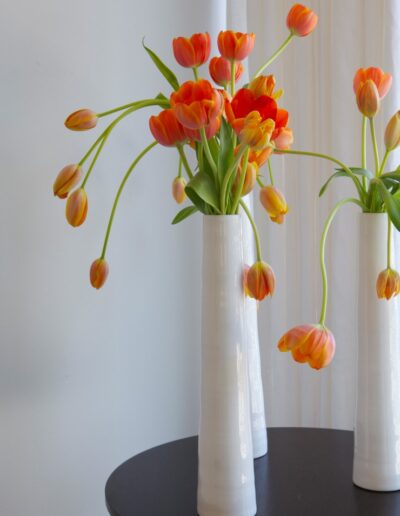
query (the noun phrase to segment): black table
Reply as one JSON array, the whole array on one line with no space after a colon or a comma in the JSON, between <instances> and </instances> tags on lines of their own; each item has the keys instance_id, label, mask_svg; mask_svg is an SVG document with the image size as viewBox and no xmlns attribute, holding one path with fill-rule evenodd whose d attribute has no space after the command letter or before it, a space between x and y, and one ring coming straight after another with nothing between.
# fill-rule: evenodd
<instances>
[{"instance_id":1,"label":"black table","mask_svg":"<svg viewBox=\"0 0 400 516\"><path fill-rule=\"evenodd\" d=\"M355 487L352 482L353 433L348 431L292 428L268 428L269 453L255 462L255 469L258 516L400 516L400 492L386 493L375 493ZM105 491L108 511L113 516L196 516L197 456L197 436L165 444L146 451L130 459L117 468L108 479Z\"/></svg>"}]
</instances>

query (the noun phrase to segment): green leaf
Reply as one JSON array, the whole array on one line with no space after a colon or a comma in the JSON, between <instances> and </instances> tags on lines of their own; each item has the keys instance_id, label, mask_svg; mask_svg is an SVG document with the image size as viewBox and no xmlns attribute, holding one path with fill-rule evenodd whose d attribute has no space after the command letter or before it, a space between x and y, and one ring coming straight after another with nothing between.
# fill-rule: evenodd
<instances>
[{"instance_id":1,"label":"green leaf","mask_svg":"<svg viewBox=\"0 0 400 516\"><path fill-rule=\"evenodd\" d=\"M193 214L199 211L197 207L195 206L190 206L184 208L177 213L172 222L173 225L177 224L182 221L184 220Z\"/></svg>"},{"instance_id":2,"label":"green leaf","mask_svg":"<svg viewBox=\"0 0 400 516\"><path fill-rule=\"evenodd\" d=\"M144 48L156 66L172 87L175 91L179 89L179 83L175 75L163 62L153 51L144 44L144 38L142 44Z\"/></svg>"},{"instance_id":3,"label":"green leaf","mask_svg":"<svg viewBox=\"0 0 400 516\"><path fill-rule=\"evenodd\" d=\"M169 100L161 91L155 98L157 99L164 100L168 101Z\"/></svg>"},{"instance_id":4,"label":"green leaf","mask_svg":"<svg viewBox=\"0 0 400 516\"><path fill-rule=\"evenodd\" d=\"M203 172L199 172L190 180L185 189L187 196L192 200L193 204L199 208L205 214L204 208L200 208L202 205L199 200L219 211L219 198L213 181L209 175Z\"/></svg>"},{"instance_id":5,"label":"green leaf","mask_svg":"<svg viewBox=\"0 0 400 516\"><path fill-rule=\"evenodd\" d=\"M381 176L378 178L383 180L387 178L387 179L391 179L394 181L400 182L400 171L392 171L394 172L389 172L381 175Z\"/></svg>"},{"instance_id":6,"label":"green leaf","mask_svg":"<svg viewBox=\"0 0 400 516\"><path fill-rule=\"evenodd\" d=\"M400 231L400 200L392 196L384 184L380 179L376 179L375 181L381 197L384 202L389 216L395 227Z\"/></svg>"},{"instance_id":7,"label":"green leaf","mask_svg":"<svg viewBox=\"0 0 400 516\"><path fill-rule=\"evenodd\" d=\"M326 182L322 187L319 193L319 196L322 196L325 192L332 180L337 177L350 177L348 173L344 169L338 168L335 173L330 176ZM355 167L349 167L350 170L356 175L362 176L366 177L371 180L375 177L371 171L367 169Z\"/></svg>"},{"instance_id":8,"label":"green leaf","mask_svg":"<svg viewBox=\"0 0 400 516\"><path fill-rule=\"evenodd\" d=\"M217 163L218 169L218 175L220 183L221 184L226 173L231 165L233 161L234 156L233 145L233 130L225 119L223 116L220 131L220 150Z\"/></svg>"},{"instance_id":9,"label":"green leaf","mask_svg":"<svg viewBox=\"0 0 400 516\"><path fill-rule=\"evenodd\" d=\"M337 177L342 177L347 176L348 178L348 174L344 171L337 171L328 178L328 179L321 188L319 194L320 197L324 194L332 180Z\"/></svg>"}]
</instances>

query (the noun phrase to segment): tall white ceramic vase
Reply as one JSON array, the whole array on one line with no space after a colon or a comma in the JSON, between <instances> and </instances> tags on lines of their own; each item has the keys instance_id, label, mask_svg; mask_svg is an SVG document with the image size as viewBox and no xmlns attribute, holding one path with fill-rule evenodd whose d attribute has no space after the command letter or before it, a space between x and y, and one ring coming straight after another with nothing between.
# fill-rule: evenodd
<instances>
[{"instance_id":1,"label":"tall white ceramic vase","mask_svg":"<svg viewBox=\"0 0 400 516\"><path fill-rule=\"evenodd\" d=\"M248 378L247 347L247 333L245 329L245 302L242 279L244 265L242 227L241 218L237 215L222 216L203 216L203 281L202 304L202 353L201 398L199 442L198 511L200 516L255 516L256 507Z\"/></svg>"},{"instance_id":2,"label":"tall white ceramic vase","mask_svg":"<svg viewBox=\"0 0 400 516\"><path fill-rule=\"evenodd\" d=\"M400 312L397 298L389 300L377 298L375 285L378 274L387 267L387 214L361 214L360 230L359 283L359 332L357 397L355 427L355 440L353 480L357 486L374 491L392 491L400 489Z\"/></svg>"},{"instance_id":3,"label":"tall white ceramic vase","mask_svg":"<svg viewBox=\"0 0 400 516\"><path fill-rule=\"evenodd\" d=\"M258 325L257 301L246 296L245 303L245 317L248 336L248 354L249 376L250 406L253 448L253 457L258 458L264 456L268 450L263 385L261 367ZM251 266L255 261L255 246L254 237L250 222L242 210L244 259L246 264ZM243 198L251 212L252 210L252 196L249 195Z\"/></svg>"}]
</instances>

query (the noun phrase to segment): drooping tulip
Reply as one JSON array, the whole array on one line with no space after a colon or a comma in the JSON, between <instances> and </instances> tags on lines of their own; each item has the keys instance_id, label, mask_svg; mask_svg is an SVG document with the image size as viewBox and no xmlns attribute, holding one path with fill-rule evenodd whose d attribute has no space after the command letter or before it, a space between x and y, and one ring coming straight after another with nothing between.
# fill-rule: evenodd
<instances>
[{"instance_id":1,"label":"drooping tulip","mask_svg":"<svg viewBox=\"0 0 400 516\"><path fill-rule=\"evenodd\" d=\"M97 125L98 119L97 114L93 111L89 109L81 109L74 112L68 116L64 123L67 128L74 131L83 131L88 130L93 128Z\"/></svg>"},{"instance_id":2,"label":"drooping tulip","mask_svg":"<svg viewBox=\"0 0 400 516\"><path fill-rule=\"evenodd\" d=\"M252 51L254 47L255 39L254 33L244 33L228 30L219 32L217 43L219 51L223 57L231 61L241 61L248 57L248 56Z\"/></svg>"},{"instance_id":3,"label":"drooping tulip","mask_svg":"<svg viewBox=\"0 0 400 516\"><path fill-rule=\"evenodd\" d=\"M290 10L287 16L287 26L291 33L296 36L303 37L309 35L315 28L318 22L318 16L310 9L300 4L295 4Z\"/></svg>"},{"instance_id":4,"label":"drooping tulip","mask_svg":"<svg viewBox=\"0 0 400 516\"><path fill-rule=\"evenodd\" d=\"M173 39L173 52L176 60L182 67L195 68L205 63L209 59L211 47L210 35L207 33L197 33L188 38L184 37L178 37Z\"/></svg>"},{"instance_id":5,"label":"drooping tulip","mask_svg":"<svg viewBox=\"0 0 400 516\"><path fill-rule=\"evenodd\" d=\"M97 258L92 264L90 270L90 283L94 288L99 289L103 286L108 276L109 268L108 264L105 259L101 258Z\"/></svg>"},{"instance_id":6,"label":"drooping tulip","mask_svg":"<svg viewBox=\"0 0 400 516\"><path fill-rule=\"evenodd\" d=\"M221 86L226 87L230 83L231 79L231 61L230 61L223 57L213 57L210 61L209 65L209 69L210 75L215 83ZM235 62L235 82L237 82L241 76L243 72L243 66L241 62Z\"/></svg>"},{"instance_id":7,"label":"drooping tulip","mask_svg":"<svg viewBox=\"0 0 400 516\"><path fill-rule=\"evenodd\" d=\"M81 178L82 174L82 168L77 164L71 164L66 166L59 172L53 185L53 191L54 195L62 199L66 198L71 190L78 184Z\"/></svg>"},{"instance_id":8,"label":"drooping tulip","mask_svg":"<svg viewBox=\"0 0 400 516\"><path fill-rule=\"evenodd\" d=\"M388 300L393 297L397 296L400 292L400 276L398 272L390 268L387 268L381 272L378 276L376 284L376 290L378 298L382 299L385 298Z\"/></svg>"},{"instance_id":9,"label":"drooping tulip","mask_svg":"<svg viewBox=\"0 0 400 516\"><path fill-rule=\"evenodd\" d=\"M279 224L282 224L284 220L284 217L288 211L288 206L286 202L285 198L280 190L274 186L268 185L263 187L260 191L260 201L263 206L268 213L272 221Z\"/></svg>"},{"instance_id":10,"label":"drooping tulip","mask_svg":"<svg viewBox=\"0 0 400 516\"><path fill-rule=\"evenodd\" d=\"M173 180L172 185L172 193L173 197L177 203L178 204L179 204L183 203L186 198L185 188L186 186L186 182L184 178L182 177L177 177Z\"/></svg>"},{"instance_id":11,"label":"drooping tulip","mask_svg":"<svg viewBox=\"0 0 400 516\"><path fill-rule=\"evenodd\" d=\"M307 363L313 368L318 370L326 366L332 361L335 351L336 346L334 336L325 326L318 324L308 324L294 327L284 334L279 341L278 345L278 349L283 352L290 351L294 360L300 363Z\"/></svg>"},{"instance_id":12,"label":"drooping tulip","mask_svg":"<svg viewBox=\"0 0 400 516\"><path fill-rule=\"evenodd\" d=\"M397 111L391 118L388 123L385 131L384 140L387 151L392 151L400 145L400 111Z\"/></svg>"},{"instance_id":13,"label":"drooping tulip","mask_svg":"<svg viewBox=\"0 0 400 516\"><path fill-rule=\"evenodd\" d=\"M69 196L66 203L66 216L67 220L72 227L77 227L81 225L85 221L87 214L88 209L88 205L87 194L83 188L79 188L72 192Z\"/></svg>"},{"instance_id":14,"label":"drooping tulip","mask_svg":"<svg viewBox=\"0 0 400 516\"><path fill-rule=\"evenodd\" d=\"M183 127L177 119L173 109L165 109L155 116L150 116L149 123L150 131L157 142L164 146L171 147L184 143L187 139L185 132Z\"/></svg>"},{"instance_id":15,"label":"drooping tulip","mask_svg":"<svg viewBox=\"0 0 400 516\"><path fill-rule=\"evenodd\" d=\"M266 262L260 261L251 266L246 275L246 290L249 296L259 301L263 300L266 296L270 295L272 296L275 289L275 276L273 270Z\"/></svg>"}]
</instances>

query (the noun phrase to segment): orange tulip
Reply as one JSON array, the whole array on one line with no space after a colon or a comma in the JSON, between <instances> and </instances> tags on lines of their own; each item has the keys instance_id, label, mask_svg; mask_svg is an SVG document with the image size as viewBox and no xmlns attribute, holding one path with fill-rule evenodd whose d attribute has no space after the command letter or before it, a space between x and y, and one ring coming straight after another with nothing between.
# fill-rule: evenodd
<instances>
[{"instance_id":1,"label":"orange tulip","mask_svg":"<svg viewBox=\"0 0 400 516\"><path fill-rule=\"evenodd\" d=\"M279 224L283 223L285 214L288 212L288 207L285 199L282 193L275 186L267 185L260 190L260 199L261 203L269 215L271 220Z\"/></svg>"},{"instance_id":2,"label":"orange tulip","mask_svg":"<svg viewBox=\"0 0 400 516\"><path fill-rule=\"evenodd\" d=\"M105 259L99 258L94 261L91 266L90 271L90 280L91 284L94 288L99 289L103 286L107 278L109 272L109 268L108 264Z\"/></svg>"},{"instance_id":3,"label":"orange tulip","mask_svg":"<svg viewBox=\"0 0 400 516\"><path fill-rule=\"evenodd\" d=\"M85 220L87 215L88 207L88 202L86 193L83 188L79 188L69 195L66 205L66 216L67 220L73 227L77 227L81 225Z\"/></svg>"},{"instance_id":4,"label":"orange tulip","mask_svg":"<svg viewBox=\"0 0 400 516\"><path fill-rule=\"evenodd\" d=\"M182 84L178 91L172 93L170 99L171 105L179 122L185 127L189 129L199 129L207 126L213 121L221 115L223 107L223 98L220 92L212 87L212 85L206 80L200 80L196 82L192 81L188 81Z\"/></svg>"},{"instance_id":5,"label":"orange tulip","mask_svg":"<svg viewBox=\"0 0 400 516\"><path fill-rule=\"evenodd\" d=\"M279 99L283 94L283 90L281 89L275 92L274 89L276 84L275 75L270 75L266 76L260 75L251 81L248 88L255 96L255 98L265 95L274 99L275 100Z\"/></svg>"},{"instance_id":6,"label":"orange tulip","mask_svg":"<svg viewBox=\"0 0 400 516\"><path fill-rule=\"evenodd\" d=\"M164 146L171 147L184 143L187 139L183 127L179 122L176 117L174 110L170 109L162 110L157 116L151 116L149 120L149 126L153 136L157 142Z\"/></svg>"},{"instance_id":7,"label":"orange tulip","mask_svg":"<svg viewBox=\"0 0 400 516\"><path fill-rule=\"evenodd\" d=\"M83 131L88 130L93 128L97 125L98 119L97 114L93 111L89 109L81 109L70 114L65 121L65 125L68 129L76 131Z\"/></svg>"},{"instance_id":8,"label":"orange tulip","mask_svg":"<svg viewBox=\"0 0 400 516\"><path fill-rule=\"evenodd\" d=\"M208 126L205 127L205 131L207 140L209 140L219 131L221 124L221 118L220 116L210 121ZM187 137L192 141L201 141L201 135L199 130L195 130L186 128L183 129Z\"/></svg>"},{"instance_id":9,"label":"orange tulip","mask_svg":"<svg viewBox=\"0 0 400 516\"><path fill-rule=\"evenodd\" d=\"M397 296L400 292L400 276L398 272L392 269L388 268L381 272L378 276L376 284L377 297L381 299L385 298L388 300L392 297Z\"/></svg>"},{"instance_id":10,"label":"orange tulip","mask_svg":"<svg viewBox=\"0 0 400 516\"><path fill-rule=\"evenodd\" d=\"M251 150L250 149L248 161L252 163L254 162L255 163L260 167L266 163L273 151L273 147L266 147L266 148L259 151Z\"/></svg>"},{"instance_id":11,"label":"orange tulip","mask_svg":"<svg viewBox=\"0 0 400 516\"><path fill-rule=\"evenodd\" d=\"M246 290L249 296L259 301L263 300L268 295L272 295L275 289L275 276L271 267L267 263L260 261L254 264L248 271L246 277Z\"/></svg>"},{"instance_id":12,"label":"orange tulip","mask_svg":"<svg viewBox=\"0 0 400 516\"><path fill-rule=\"evenodd\" d=\"M387 151L392 151L400 145L400 111L397 111L389 121L385 131L384 140Z\"/></svg>"},{"instance_id":13,"label":"orange tulip","mask_svg":"<svg viewBox=\"0 0 400 516\"><path fill-rule=\"evenodd\" d=\"M185 188L186 186L186 182L184 178L180 177L176 177L173 181L172 186L172 194L176 202L179 204L183 203L186 198Z\"/></svg>"},{"instance_id":14,"label":"orange tulip","mask_svg":"<svg viewBox=\"0 0 400 516\"><path fill-rule=\"evenodd\" d=\"M193 35L189 38L183 37L173 38L173 51L175 58L180 65L184 67L195 68L205 63L208 59L210 55L211 45L210 35L207 33L198 33Z\"/></svg>"},{"instance_id":15,"label":"orange tulip","mask_svg":"<svg viewBox=\"0 0 400 516\"><path fill-rule=\"evenodd\" d=\"M248 273L250 269L250 266L246 264L244 267L242 279L243 287L244 294L248 297L252 297L252 296L249 290L248 291L247 280Z\"/></svg>"},{"instance_id":16,"label":"orange tulip","mask_svg":"<svg viewBox=\"0 0 400 516\"><path fill-rule=\"evenodd\" d=\"M271 137L275 126L274 120L268 119L263 121L261 117L257 111L253 111L247 115L243 122L242 128L239 134L239 138L240 142L245 144L257 151L265 148L269 146Z\"/></svg>"},{"instance_id":17,"label":"orange tulip","mask_svg":"<svg viewBox=\"0 0 400 516\"><path fill-rule=\"evenodd\" d=\"M380 99L383 99L388 92L391 86L392 82L392 78L391 74L383 72L381 68L375 67L370 67L366 69L362 68L358 69L354 76L353 83L353 90L356 95L361 86L368 80L372 80L376 86Z\"/></svg>"},{"instance_id":18,"label":"orange tulip","mask_svg":"<svg viewBox=\"0 0 400 516\"><path fill-rule=\"evenodd\" d=\"M280 127L274 131L271 137L271 140L277 150L288 150L293 143L293 133L291 128L285 127Z\"/></svg>"},{"instance_id":19,"label":"orange tulip","mask_svg":"<svg viewBox=\"0 0 400 516\"><path fill-rule=\"evenodd\" d=\"M80 180L82 175L82 171L81 167L77 164L72 164L66 166L59 172L53 185L53 189L54 195L62 199L66 198L71 189L77 185Z\"/></svg>"},{"instance_id":20,"label":"orange tulip","mask_svg":"<svg viewBox=\"0 0 400 516\"><path fill-rule=\"evenodd\" d=\"M291 33L296 36L303 37L309 35L315 28L317 24L318 20L318 16L310 9L300 4L295 4L290 10L287 16L287 26Z\"/></svg>"},{"instance_id":21,"label":"orange tulip","mask_svg":"<svg viewBox=\"0 0 400 516\"><path fill-rule=\"evenodd\" d=\"M378 90L374 82L370 79L369 79L359 87L356 94L356 99L359 110L365 117L371 118L375 116L379 110L380 106L380 99L379 95Z\"/></svg>"},{"instance_id":22,"label":"orange tulip","mask_svg":"<svg viewBox=\"0 0 400 516\"><path fill-rule=\"evenodd\" d=\"M283 352L291 351L293 359L300 363L307 363L313 368L318 370L328 365L333 358L336 346L334 336L326 327L319 324L308 324L294 327L282 336L278 344L278 349Z\"/></svg>"},{"instance_id":23,"label":"orange tulip","mask_svg":"<svg viewBox=\"0 0 400 516\"><path fill-rule=\"evenodd\" d=\"M218 36L218 47L221 54L225 59L239 61L244 60L250 54L253 49L255 41L255 35L252 33L249 34L229 30L225 31L221 31Z\"/></svg>"},{"instance_id":24,"label":"orange tulip","mask_svg":"<svg viewBox=\"0 0 400 516\"><path fill-rule=\"evenodd\" d=\"M226 87L230 83L231 77L231 62L223 57L214 57L210 60L209 67L209 71L211 76L215 83L221 86ZM237 82L241 76L243 72L243 67L242 63L238 62L235 65L235 82Z\"/></svg>"},{"instance_id":25,"label":"orange tulip","mask_svg":"<svg viewBox=\"0 0 400 516\"><path fill-rule=\"evenodd\" d=\"M246 169L244 182L243 187L241 192L241 196L245 196L252 191L255 185L258 173L258 166L256 162L248 162ZM236 176L234 183L234 190L240 187L239 186L242 170L242 163L238 168Z\"/></svg>"}]
</instances>

